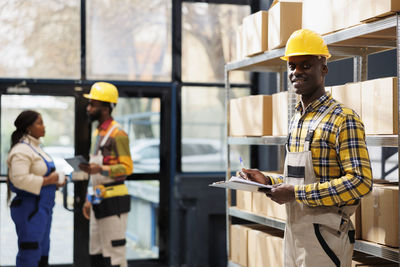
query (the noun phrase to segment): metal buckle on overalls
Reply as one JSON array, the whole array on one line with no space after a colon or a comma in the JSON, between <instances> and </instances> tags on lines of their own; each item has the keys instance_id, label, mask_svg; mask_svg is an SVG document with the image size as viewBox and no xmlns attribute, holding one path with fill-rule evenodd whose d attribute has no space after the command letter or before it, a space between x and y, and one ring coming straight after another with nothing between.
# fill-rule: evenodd
<instances>
[{"instance_id":1,"label":"metal buckle on overalls","mask_svg":"<svg viewBox=\"0 0 400 267\"><path fill-rule=\"evenodd\" d=\"M314 134L314 131L308 131L306 136L305 141L311 142Z\"/></svg>"}]
</instances>

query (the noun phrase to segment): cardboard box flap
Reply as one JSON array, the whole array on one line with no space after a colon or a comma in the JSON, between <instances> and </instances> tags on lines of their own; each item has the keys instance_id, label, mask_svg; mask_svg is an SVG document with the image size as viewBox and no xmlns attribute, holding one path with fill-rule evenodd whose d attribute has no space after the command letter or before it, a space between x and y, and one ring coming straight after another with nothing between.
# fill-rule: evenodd
<instances>
[{"instance_id":1,"label":"cardboard box flap","mask_svg":"<svg viewBox=\"0 0 400 267\"><path fill-rule=\"evenodd\" d=\"M270 8L277 4L279 2L294 2L301 3L304 1L302 0L274 0L270 7Z\"/></svg>"}]
</instances>

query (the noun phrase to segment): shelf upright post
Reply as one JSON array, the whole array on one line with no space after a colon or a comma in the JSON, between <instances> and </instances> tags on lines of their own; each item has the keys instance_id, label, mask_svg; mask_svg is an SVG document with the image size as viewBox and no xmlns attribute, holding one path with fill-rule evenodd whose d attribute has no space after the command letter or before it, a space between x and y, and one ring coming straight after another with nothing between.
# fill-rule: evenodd
<instances>
[{"instance_id":1,"label":"shelf upright post","mask_svg":"<svg viewBox=\"0 0 400 267\"><path fill-rule=\"evenodd\" d=\"M225 180L229 180L231 171L230 156L230 146L228 142L230 123L230 93L229 72L225 64L224 76L225 82L225 138L226 158L226 175ZM229 214L229 208L231 205L231 191L228 189L226 189L226 202L225 200L226 208L226 248L228 258L229 258L230 244L230 230L231 222Z\"/></svg>"},{"instance_id":2,"label":"shelf upright post","mask_svg":"<svg viewBox=\"0 0 400 267\"><path fill-rule=\"evenodd\" d=\"M284 78L285 67L284 69L283 67L279 69L279 72L277 72L277 92L283 92L285 90L284 85L284 80L285 76Z\"/></svg>"},{"instance_id":3,"label":"shelf upright post","mask_svg":"<svg viewBox=\"0 0 400 267\"><path fill-rule=\"evenodd\" d=\"M362 51L361 55L354 56L353 59L353 66L354 64L353 73L353 81L356 82L366 81L368 78L368 56L367 52L365 48L360 48Z\"/></svg>"},{"instance_id":4,"label":"shelf upright post","mask_svg":"<svg viewBox=\"0 0 400 267\"><path fill-rule=\"evenodd\" d=\"M361 81L366 81L368 78L368 55L366 49L367 48L362 48L363 52L361 58Z\"/></svg>"},{"instance_id":5,"label":"shelf upright post","mask_svg":"<svg viewBox=\"0 0 400 267\"><path fill-rule=\"evenodd\" d=\"M396 14L396 44L397 52L396 50L397 56L397 87L398 93L397 98L397 102L398 108L400 105L400 12L399 12L397 13ZM400 162L400 131L398 131L398 162ZM400 239L400 227L399 225L398 233L399 241ZM398 126L400 126L400 115L399 113L398 120ZM399 205L399 221L400 219L400 203ZM399 184L399 197L400 195L400 182ZM400 262L400 252L399 255L398 261ZM399 174L399 180L397 181L400 181L400 171ZM400 110L399 108L399 112L400 114ZM400 242L399 245L400 247Z\"/></svg>"},{"instance_id":6,"label":"shelf upright post","mask_svg":"<svg viewBox=\"0 0 400 267\"><path fill-rule=\"evenodd\" d=\"M277 73L277 92L281 92L285 91L285 75L286 67L281 67ZM279 169L279 170L283 170L284 165L283 167L285 156L285 146L280 145L278 149ZM289 99L288 99L290 103L290 95L288 94ZM288 116L290 116L290 112L288 112Z\"/></svg>"},{"instance_id":7,"label":"shelf upright post","mask_svg":"<svg viewBox=\"0 0 400 267\"><path fill-rule=\"evenodd\" d=\"M361 67L362 63L361 56L354 56L353 59L353 82L360 82L361 80Z\"/></svg>"}]
</instances>

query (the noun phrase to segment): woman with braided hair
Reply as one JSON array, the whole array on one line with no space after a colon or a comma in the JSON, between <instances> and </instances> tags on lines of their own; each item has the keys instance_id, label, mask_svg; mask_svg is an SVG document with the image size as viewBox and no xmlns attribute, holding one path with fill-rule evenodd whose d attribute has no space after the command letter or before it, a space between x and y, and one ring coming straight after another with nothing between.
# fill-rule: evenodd
<instances>
[{"instance_id":1,"label":"woman with braided hair","mask_svg":"<svg viewBox=\"0 0 400 267\"><path fill-rule=\"evenodd\" d=\"M45 127L40 113L30 110L26 110L19 114L14 123L16 130L12 133L11 140L11 146L7 160L8 170L8 177L7 179L8 189L16 194L10 205L12 219L15 224L18 237L18 253L16 259L16 267L40 266L48 266L49 239L55 195L59 179L59 175L55 170L55 166L53 160L41 148L39 139L45 135Z\"/></svg>"}]
</instances>

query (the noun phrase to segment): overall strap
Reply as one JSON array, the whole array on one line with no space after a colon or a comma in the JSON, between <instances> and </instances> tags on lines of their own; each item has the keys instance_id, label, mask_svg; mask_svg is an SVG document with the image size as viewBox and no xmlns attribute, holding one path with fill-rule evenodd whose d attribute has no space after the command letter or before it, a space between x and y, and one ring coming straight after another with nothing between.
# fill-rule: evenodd
<instances>
[{"instance_id":1,"label":"overall strap","mask_svg":"<svg viewBox=\"0 0 400 267\"><path fill-rule=\"evenodd\" d=\"M46 176L50 174L51 172L55 170L55 166L53 161L51 157L45 152L43 151L50 159L50 161L46 160L46 158L30 144L23 141L19 142L27 145L36 153L43 159L47 167L47 171L44 176Z\"/></svg>"},{"instance_id":2,"label":"overall strap","mask_svg":"<svg viewBox=\"0 0 400 267\"><path fill-rule=\"evenodd\" d=\"M97 149L96 153L95 154L100 151L100 150L105 144L109 138L111 134L115 128L119 127L119 124L117 123L115 124L111 127L103 138Z\"/></svg>"},{"instance_id":3,"label":"overall strap","mask_svg":"<svg viewBox=\"0 0 400 267\"><path fill-rule=\"evenodd\" d=\"M325 116L337 106L339 105L337 104L332 104L331 106L326 109L323 113L319 115L316 120L312 121L309 126L307 134L305 139L304 146L304 151L309 151L311 142L314 134L314 132L318 126Z\"/></svg>"},{"instance_id":4,"label":"overall strap","mask_svg":"<svg viewBox=\"0 0 400 267\"><path fill-rule=\"evenodd\" d=\"M299 113L295 113L292 123L289 125L288 134L288 135L285 146L286 150L286 152L289 152L289 141L291 137L292 132L295 127L297 127L299 121L301 117L301 114Z\"/></svg>"},{"instance_id":5,"label":"overall strap","mask_svg":"<svg viewBox=\"0 0 400 267\"><path fill-rule=\"evenodd\" d=\"M38 151L30 144L23 141L21 141L19 142L27 145L36 153L47 163L48 162L52 162L52 159L51 161L47 161L43 155ZM51 158L48 154L44 152L47 156L51 159Z\"/></svg>"}]
</instances>

